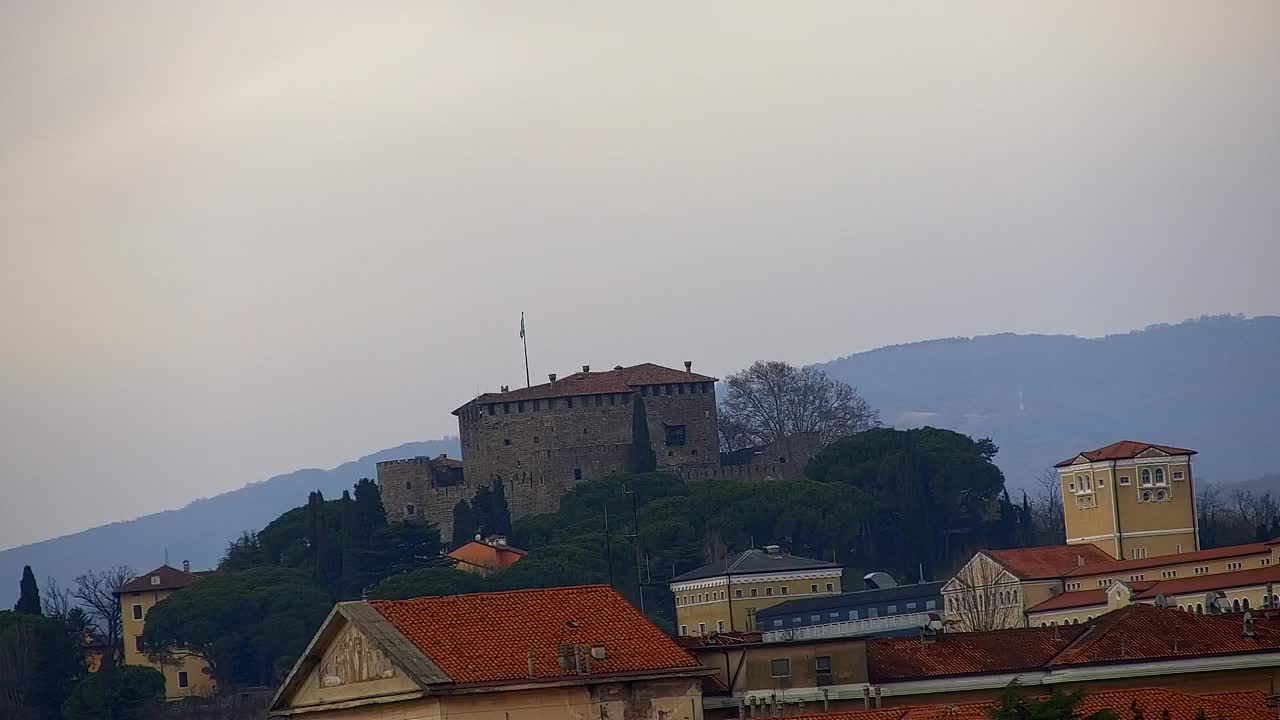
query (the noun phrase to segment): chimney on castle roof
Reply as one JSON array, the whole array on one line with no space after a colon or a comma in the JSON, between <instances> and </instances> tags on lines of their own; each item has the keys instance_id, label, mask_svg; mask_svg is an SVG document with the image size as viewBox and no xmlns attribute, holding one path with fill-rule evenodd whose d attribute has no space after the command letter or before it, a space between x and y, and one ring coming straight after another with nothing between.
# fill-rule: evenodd
<instances>
[{"instance_id":1,"label":"chimney on castle roof","mask_svg":"<svg viewBox=\"0 0 1280 720\"><path fill-rule=\"evenodd\" d=\"M189 560L184 560L183 563L183 571L187 573L190 573L190 564Z\"/></svg>"},{"instance_id":2,"label":"chimney on castle roof","mask_svg":"<svg viewBox=\"0 0 1280 720\"><path fill-rule=\"evenodd\" d=\"M686 372L692 372L691 367L692 369L692 361L687 360L683 362L686 370Z\"/></svg>"},{"instance_id":3,"label":"chimney on castle roof","mask_svg":"<svg viewBox=\"0 0 1280 720\"><path fill-rule=\"evenodd\" d=\"M590 371L590 366L586 364L582 365L582 372L585 373L589 373Z\"/></svg>"},{"instance_id":4,"label":"chimney on castle roof","mask_svg":"<svg viewBox=\"0 0 1280 720\"><path fill-rule=\"evenodd\" d=\"M505 385L502 385L500 389L500 393L505 393L509 392L509 386Z\"/></svg>"},{"instance_id":5,"label":"chimney on castle roof","mask_svg":"<svg viewBox=\"0 0 1280 720\"><path fill-rule=\"evenodd\" d=\"M625 368L621 365L617 365L612 369L615 371L621 371Z\"/></svg>"},{"instance_id":6,"label":"chimney on castle roof","mask_svg":"<svg viewBox=\"0 0 1280 720\"><path fill-rule=\"evenodd\" d=\"M557 377L556 373L548 373L548 377L550 382L553 384L557 381Z\"/></svg>"}]
</instances>

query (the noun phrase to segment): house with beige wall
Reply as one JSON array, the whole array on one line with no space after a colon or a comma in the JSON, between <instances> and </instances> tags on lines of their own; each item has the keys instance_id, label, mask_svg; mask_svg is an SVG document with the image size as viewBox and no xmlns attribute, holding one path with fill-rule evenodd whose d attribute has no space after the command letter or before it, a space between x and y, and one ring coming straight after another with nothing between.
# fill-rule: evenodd
<instances>
[{"instance_id":1,"label":"house with beige wall","mask_svg":"<svg viewBox=\"0 0 1280 720\"><path fill-rule=\"evenodd\" d=\"M757 630L756 611L796 598L836 595L842 592L843 567L836 563L790 555L775 544L759 549L751 549L676 576L669 585L674 597L677 631L680 636L705 635L714 632L749 632Z\"/></svg>"},{"instance_id":2,"label":"house with beige wall","mask_svg":"<svg viewBox=\"0 0 1280 720\"><path fill-rule=\"evenodd\" d=\"M608 586L582 586L385 601L346 602L337 604L285 680L270 706L270 717L315 717L327 720L431 720L457 716L472 720L557 720L568 717L614 720L702 720L702 682L715 671L702 665Z\"/></svg>"},{"instance_id":3,"label":"house with beige wall","mask_svg":"<svg viewBox=\"0 0 1280 720\"><path fill-rule=\"evenodd\" d=\"M1066 541L1068 545L1093 544L1117 559L1142 559L1199 550L1191 460L1196 450L1132 441L1120 441L1094 450L1084 451L1055 465L1062 488Z\"/></svg>"},{"instance_id":4,"label":"house with beige wall","mask_svg":"<svg viewBox=\"0 0 1280 720\"><path fill-rule=\"evenodd\" d=\"M188 564L184 562L183 570L164 565L129 581L115 592L122 616L123 660L125 664L151 667L160 671L165 677L165 693L167 700L212 694L215 689L214 681L207 671L207 665L199 658L188 656L174 657L164 661L152 660L143 650L142 640L147 614L157 604L174 593L198 581L199 575L191 572Z\"/></svg>"}]
</instances>

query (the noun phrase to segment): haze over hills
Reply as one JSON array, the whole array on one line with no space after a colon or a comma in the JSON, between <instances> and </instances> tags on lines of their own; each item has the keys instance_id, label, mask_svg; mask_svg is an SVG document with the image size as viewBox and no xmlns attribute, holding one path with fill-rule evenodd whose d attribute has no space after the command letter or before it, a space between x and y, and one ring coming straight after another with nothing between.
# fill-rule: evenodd
<instances>
[{"instance_id":1,"label":"haze over hills","mask_svg":"<svg viewBox=\"0 0 1280 720\"><path fill-rule=\"evenodd\" d=\"M1060 336L1006 334L965 339L945 339L888 347L860 353L821 365L829 374L857 385L890 426L905 427L931 425L993 439L1001 449L996 459L1013 490L1030 486L1042 469L1077 452L1120 439L1136 439L1199 449L1195 478L1220 482L1244 481L1280 469L1280 443L1274 443L1274 429L1280 410L1280 317L1215 317L1094 339ZM456 438L412 443L382 450L329 470L307 469L279 476L176 509L0 552L0 580L13 579L0 594L0 605L11 602L23 564L32 564L41 582L49 574L65 582L87 569L127 563L142 571L162 563L167 547L173 565L188 558L196 568L211 567L221 556L228 542L245 530L258 529L287 509L304 504L309 491L317 489L334 498L361 477L374 477L376 462L388 459L459 452Z\"/></svg>"}]
</instances>

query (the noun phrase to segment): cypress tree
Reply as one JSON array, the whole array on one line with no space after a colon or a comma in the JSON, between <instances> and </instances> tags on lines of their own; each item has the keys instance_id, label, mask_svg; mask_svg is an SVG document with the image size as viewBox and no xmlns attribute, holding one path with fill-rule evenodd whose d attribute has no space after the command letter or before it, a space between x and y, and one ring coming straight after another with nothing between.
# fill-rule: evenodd
<instances>
[{"instance_id":1,"label":"cypress tree","mask_svg":"<svg viewBox=\"0 0 1280 720\"><path fill-rule=\"evenodd\" d=\"M456 549L471 541L476 531L476 518L471 506L464 500L460 500L453 508L452 519L453 519L450 549Z\"/></svg>"},{"instance_id":2,"label":"cypress tree","mask_svg":"<svg viewBox=\"0 0 1280 720\"><path fill-rule=\"evenodd\" d=\"M647 411L642 397L636 393L632 399L633 410L631 448L627 465L627 473L632 474L639 474L653 472L656 468L656 455L653 449L647 421Z\"/></svg>"},{"instance_id":3,"label":"cypress tree","mask_svg":"<svg viewBox=\"0 0 1280 720\"><path fill-rule=\"evenodd\" d=\"M17 613L33 615L42 615L42 610L37 583L31 567L28 565L24 567L20 585L20 597L14 609Z\"/></svg>"}]
</instances>

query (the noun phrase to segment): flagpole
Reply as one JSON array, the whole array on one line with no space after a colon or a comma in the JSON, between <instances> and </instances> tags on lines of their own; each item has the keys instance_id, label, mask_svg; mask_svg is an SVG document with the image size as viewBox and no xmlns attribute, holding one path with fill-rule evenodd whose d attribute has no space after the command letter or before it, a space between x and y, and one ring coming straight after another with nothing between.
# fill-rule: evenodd
<instances>
[{"instance_id":1,"label":"flagpole","mask_svg":"<svg viewBox=\"0 0 1280 720\"><path fill-rule=\"evenodd\" d=\"M524 318L524 313L522 312L521 316L520 335L523 347L526 373L526 387L530 387L531 383L527 349L527 343Z\"/></svg>"}]
</instances>

